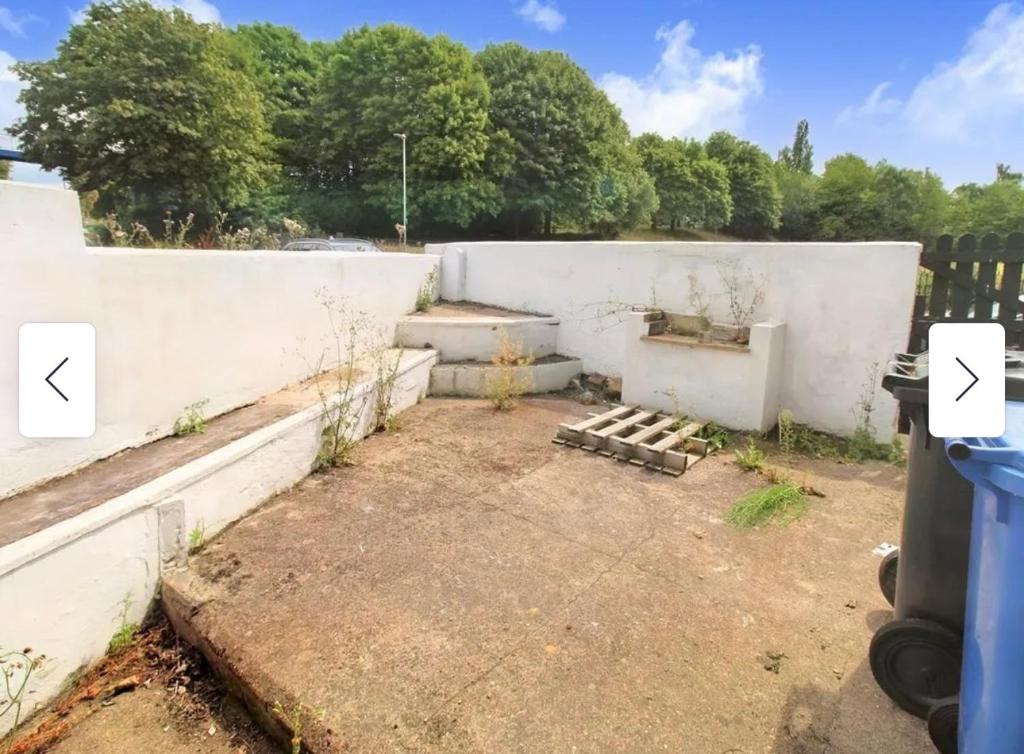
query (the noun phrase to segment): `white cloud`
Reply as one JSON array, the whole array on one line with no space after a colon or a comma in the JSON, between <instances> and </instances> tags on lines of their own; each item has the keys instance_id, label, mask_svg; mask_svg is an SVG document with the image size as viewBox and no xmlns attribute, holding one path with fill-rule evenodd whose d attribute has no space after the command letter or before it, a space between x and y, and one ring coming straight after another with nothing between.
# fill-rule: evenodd
<instances>
[{"instance_id":1,"label":"white cloud","mask_svg":"<svg viewBox=\"0 0 1024 754\"><path fill-rule=\"evenodd\" d=\"M993 132L1008 126L1017 125L1024 114L1024 7L1014 4L1000 4L992 10L979 28L971 33L960 58L953 62L940 64L932 73L917 84L906 104L905 117L911 129L920 134L942 141L960 142L977 141L990 138Z\"/></svg>"},{"instance_id":2,"label":"white cloud","mask_svg":"<svg viewBox=\"0 0 1024 754\"><path fill-rule=\"evenodd\" d=\"M547 32L556 32L564 26L566 18L554 5L536 0L528 0L525 4L518 8L517 13L522 17Z\"/></svg>"},{"instance_id":3,"label":"white cloud","mask_svg":"<svg viewBox=\"0 0 1024 754\"><path fill-rule=\"evenodd\" d=\"M179 8L192 16L198 23L222 23L222 18L219 9L211 3L204 0L149 0L154 6L166 9ZM89 5L76 11L68 9L69 16L72 24L78 24L84 22Z\"/></svg>"},{"instance_id":4,"label":"white cloud","mask_svg":"<svg viewBox=\"0 0 1024 754\"><path fill-rule=\"evenodd\" d=\"M25 37L25 25L36 18L31 15L16 17L10 9L0 5L0 29L19 37Z\"/></svg>"},{"instance_id":5,"label":"white cloud","mask_svg":"<svg viewBox=\"0 0 1024 754\"><path fill-rule=\"evenodd\" d=\"M656 39L665 44L659 62L651 76L638 79L615 73L605 74L599 84L622 111L625 119L635 134L651 131L666 136L682 136L702 138L719 129L742 130L747 103L762 93L761 65L762 53L755 44L730 56L720 51L706 56L691 44L696 30L685 19L672 27L658 29Z\"/></svg>"},{"instance_id":6,"label":"white cloud","mask_svg":"<svg viewBox=\"0 0 1024 754\"><path fill-rule=\"evenodd\" d=\"M885 96L886 91L890 88L892 82L886 81L877 85L860 105L847 107L838 115L837 122L842 124L852 122L857 120L895 113L902 107L902 103L899 99Z\"/></svg>"},{"instance_id":7,"label":"white cloud","mask_svg":"<svg viewBox=\"0 0 1024 754\"><path fill-rule=\"evenodd\" d=\"M941 63L929 74L918 81L905 101L885 96L890 84L886 82L879 84L862 104L845 108L836 119L838 124L873 124L885 127L891 134L900 134L932 144L976 144L991 143L1019 128L1020 119L1024 116L1024 7L1014 4L1000 4L993 9L978 28L971 32L960 57L954 61Z\"/></svg>"}]
</instances>

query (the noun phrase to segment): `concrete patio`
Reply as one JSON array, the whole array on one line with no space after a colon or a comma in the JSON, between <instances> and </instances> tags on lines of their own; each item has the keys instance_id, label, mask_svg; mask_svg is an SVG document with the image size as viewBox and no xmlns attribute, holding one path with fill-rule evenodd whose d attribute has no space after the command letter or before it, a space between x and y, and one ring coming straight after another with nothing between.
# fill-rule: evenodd
<instances>
[{"instance_id":1,"label":"concrete patio","mask_svg":"<svg viewBox=\"0 0 1024 754\"><path fill-rule=\"evenodd\" d=\"M163 602L178 630L196 643L263 722L285 734L273 705L304 708L303 739L311 752L359 751L521 752L803 752L908 754L929 751L924 726L892 705L871 679L865 654L873 629L890 616L874 580L873 546L897 538L904 472L882 464L850 465L801 460L796 473L828 495L791 527L739 532L721 521L731 502L761 481L737 469L725 451L676 480L550 443L558 422L585 415L586 408L569 400L530 398L511 414L498 414L484 402L430 399L404 414L399 433L373 436L359 448L357 466L310 477L211 541L185 571L164 576Z\"/></svg>"}]
</instances>

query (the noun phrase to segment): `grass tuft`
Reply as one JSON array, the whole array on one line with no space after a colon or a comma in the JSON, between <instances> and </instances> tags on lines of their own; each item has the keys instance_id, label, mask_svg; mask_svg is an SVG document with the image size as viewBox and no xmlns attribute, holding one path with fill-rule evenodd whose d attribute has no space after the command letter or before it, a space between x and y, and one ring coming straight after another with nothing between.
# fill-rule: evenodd
<instances>
[{"instance_id":1,"label":"grass tuft","mask_svg":"<svg viewBox=\"0 0 1024 754\"><path fill-rule=\"evenodd\" d=\"M785 526L799 518L807 510L807 500L800 487L787 481L769 487L752 490L739 499L730 509L726 516L726 521L739 529L753 528L769 522L774 522L781 526Z\"/></svg>"}]
</instances>

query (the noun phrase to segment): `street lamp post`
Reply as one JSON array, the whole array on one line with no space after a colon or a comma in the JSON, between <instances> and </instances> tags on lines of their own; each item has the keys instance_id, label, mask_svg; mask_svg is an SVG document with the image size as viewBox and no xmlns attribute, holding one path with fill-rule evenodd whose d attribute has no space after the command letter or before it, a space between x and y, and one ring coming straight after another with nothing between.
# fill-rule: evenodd
<instances>
[{"instance_id":1,"label":"street lamp post","mask_svg":"<svg viewBox=\"0 0 1024 754\"><path fill-rule=\"evenodd\" d=\"M402 235L403 251L405 248L408 228L407 207L407 181L406 158L406 149L407 135L404 133L397 133L393 135L402 140L402 187L403 209L403 231Z\"/></svg>"}]
</instances>

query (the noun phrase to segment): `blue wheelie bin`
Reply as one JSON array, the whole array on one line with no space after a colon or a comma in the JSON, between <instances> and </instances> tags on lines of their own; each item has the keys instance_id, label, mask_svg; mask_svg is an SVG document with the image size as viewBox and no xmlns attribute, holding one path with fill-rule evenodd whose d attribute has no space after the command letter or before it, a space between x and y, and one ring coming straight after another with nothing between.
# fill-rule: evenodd
<instances>
[{"instance_id":1,"label":"blue wheelie bin","mask_svg":"<svg viewBox=\"0 0 1024 754\"><path fill-rule=\"evenodd\" d=\"M946 451L955 468L974 485L960 699L951 699L934 707L929 718L929 729L939 751L963 754L1006 754L1024 752L1024 714L1020 711L1024 700L1024 591L1021 580L1024 569L1024 402L1006 403L1006 430L1001 438L956 438L946 440Z\"/></svg>"}]
</instances>

